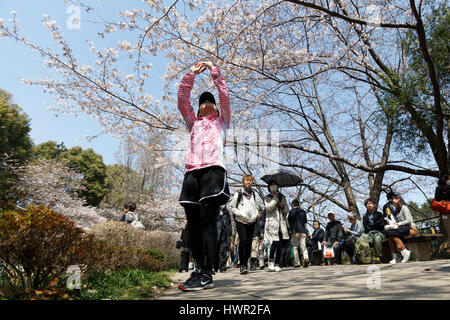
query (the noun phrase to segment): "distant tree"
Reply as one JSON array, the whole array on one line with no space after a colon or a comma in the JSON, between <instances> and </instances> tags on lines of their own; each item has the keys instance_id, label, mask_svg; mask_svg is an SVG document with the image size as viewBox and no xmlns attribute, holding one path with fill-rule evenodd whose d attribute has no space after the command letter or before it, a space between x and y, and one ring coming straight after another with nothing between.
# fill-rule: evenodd
<instances>
[{"instance_id":1,"label":"distant tree","mask_svg":"<svg viewBox=\"0 0 450 320\"><path fill-rule=\"evenodd\" d=\"M31 129L30 126L30 120L27 114L22 112L22 109L17 105L12 103L12 95L3 90L0 89L0 154L10 154L21 162L25 161L29 157L32 146L32 142L29 133Z\"/></svg>"},{"instance_id":2,"label":"distant tree","mask_svg":"<svg viewBox=\"0 0 450 320\"><path fill-rule=\"evenodd\" d=\"M34 157L46 159L57 159L78 172L84 175L83 184L84 188L85 189L78 191L79 196L85 199L87 204L93 206L98 206L102 200L106 193L106 166L103 162L102 156L96 153L91 149L83 150L82 148L77 146L70 149L62 147L58 147L56 142L52 141L48 141L33 148Z\"/></svg>"},{"instance_id":3,"label":"distant tree","mask_svg":"<svg viewBox=\"0 0 450 320\"><path fill-rule=\"evenodd\" d=\"M27 114L22 112L21 108L12 102L12 95L0 89L0 207L5 208L12 208L17 200L20 196L20 192L15 187L15 183L18 173L17 168L28 159L31 154L32 142L29 134L30 130L30 120Z\"/></svg>"},{"instance_id":4,"label":"distant tree","mask_svg":"<svg viewBox=\"0 0 450 320\"><path fill-rule=\"evenodd\" d=\"M408 206L412 215L414 220L419 220L434 217L437 215L435 211L432 210L430 204L433 199L428 199L430 200L426 201L420 205L412 201L408 203Z\"/></svg>"},{"instance_id":5,"label":"distant tree","mask_svg":"<svg viewBox=\"0 0 450 320\"><path fill-rule=\"evenodd\" d=\"M21 190L23 197L19 200L18 205L24 207L31 204L38 205L44 205L66 216L80 227L88 229L94 225L106 221L99 209L87 205L85 200L79 198L77 194L84 191L83 180L83 175L61 163L54 160L38 159L21 167L18 180L16 181L17 189Z\"/></svg>"}]
</instances>

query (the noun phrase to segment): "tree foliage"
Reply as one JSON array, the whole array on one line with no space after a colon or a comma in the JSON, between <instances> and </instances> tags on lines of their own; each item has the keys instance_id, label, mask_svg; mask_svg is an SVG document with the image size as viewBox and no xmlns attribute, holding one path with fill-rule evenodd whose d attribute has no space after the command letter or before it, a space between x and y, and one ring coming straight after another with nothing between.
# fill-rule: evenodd
<instances>
[{"instance_id":1,"label":"tree foliage","mask_svg":"<svg viewBox=\"0 0 450 320\"><path fill-rule=\"evenodd\" d=\"M84 150L80 147L77 146L70 149L63 147L58 147L56 141L49 141L34 147L33 152L35 157L47 159L57 159L64 163L71 168L83 175L83 180L82 184L85 189L78 191L78 195L84 199L88 205L95 206L99 205L106 193L106 184L105 180L106 176L106 166L103 162L102 156L96 153L91 149Z\"/></svg>"},{"instance_id":2,"label":"tree foliage","mask_svg":"<svg viewBox=\"0 0 450 320\"><path fill-rule=\"evenodd\" d=\"M0 89L0 154L10 154L21 162L25 161L29 157L32 146L32 142L29 133L31 129L30 126L30 119L26 113L24 113L20 107L12 102L12 95L3 90Z\"/></svg>"}]
</instances>

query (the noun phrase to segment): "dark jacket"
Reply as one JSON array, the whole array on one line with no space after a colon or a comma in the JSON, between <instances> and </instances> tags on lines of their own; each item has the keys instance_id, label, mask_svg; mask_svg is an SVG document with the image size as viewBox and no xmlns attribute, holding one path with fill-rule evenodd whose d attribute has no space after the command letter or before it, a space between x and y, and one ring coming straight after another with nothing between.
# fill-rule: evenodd
<instances>
[{"instance_id":1,"label":"dark jacket","mask_svg":"<svg viewBox=\"0 0 450 320\"><path fill-rule=\"evenodd\" d=\"M341 223L338 219L333 222L328 222L325 229L324 236L324 240L328 243L340 242L340 241L344 239L344 231Z\"/></svg>"},{"instance_id":2,"label":"dark jacket","mask_svg":"<svg viewBox=\"0 0 450 320\"><path fill-rule=\"evenodd\" d=\"M439 201L445 200L450 201L450 188L449 188L445 186L438 186L435 191L435 197L436 201L441 202Z\"/></svg>"},{"instance_id":3,"label":"dark jacket","mask_svg":"<svg viewBox=\"0 0 450 320\"><path fill-rule=\"evenodd\" d=\"M367 235L370 231L376 231L383 232L384 230L385 223L382 212L376 211L373 213L375 214L373 223L370 223L369 218L369 214L367 213L364 215L363 220L364 231Z\"/></svg>"},{"instance_id":4,"label":"dark jacket","mask_svg":"<svg viewBox=\"0 0 450 320\"><path fill-rule=\"evenodd\" d=\"M230 211L227 209L225 209L221 215L220 210L217 216L217 232L218 240L220 240L221 233L222 234L223 234L225 240L224 243L229 245L231 241L232 231L232 225Z\"/></svg>"},{"instance_id":5,"label":"dark jacket","mask_svg":"<svg viewBox=\"0 0 450 320\"><path fill-rule=\"evenodd\" d=\"M306 230L305 226L307 222L307 217L306 213L303 209L296 207L289 212L288 219L290 229L293 234L298 233L307 233Z\"/></svg>"},{"instance_id":6,"label":"dark jacket","mask_svg":"<svg viewBox=\"0 0 450 320\"><path fill-rule=\"evenodd\" d=\"M314 230L311 236L311 238L313 242L313 247L316 248L318 247L318 242L323 242L324 236L324 231L323 229L319 227L319 228Z\"/></svg>"},{"instance_id":7,"label":"dark jacket","mask_svg":"<svg viewBox=\"0 0 450 320\"><path fill-rule=\"evenodd\" d=\"M260 234L264 234L265 227L266 215L266 209L264 209L262 213L262 216L260 220L259 228L259 232Z\"/></svg>"},{"instance_id":8,"label":"dark jacket","mask_svg":"<svg viewBox=\"0 0 450 320\"><path fill-rule=\"evenodd\" d=\"M259 214L256 220L253 234L253 238L257 237L261 238L261 233L264 233L262 232L261 231L261 219L263 219L259 217Z\"/></svg>"}]
</instances>

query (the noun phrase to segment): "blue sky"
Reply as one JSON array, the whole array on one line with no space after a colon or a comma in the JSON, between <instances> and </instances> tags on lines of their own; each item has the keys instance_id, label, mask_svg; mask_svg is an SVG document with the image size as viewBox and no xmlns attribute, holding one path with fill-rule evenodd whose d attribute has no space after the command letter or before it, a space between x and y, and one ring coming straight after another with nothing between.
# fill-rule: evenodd
<instances>
[{"instance_id":1,"label":"blue sky","mask_svg":"<svg viewBox=\"0 0 450 320\"><path fill-rule=\"evenodd\" d=\"M52 96L43 92L42 88L23 84L20 79L37 79L47 74L49 70L43 66L44 59L21 43L17 43L8 39L0 39L0 48L2 55L0 62L0 87L13 95L13 100L31 117L31 137L36 144L51 140L64 143L69 148L77 145L85 148L91 148L96 152L102 155L106 164L117 163L114 154L118 149L120 141L108 134L102 134L90 141L84 138L85 135L94 136L102 132L102 128L97 121L84 114L77 116L57 114L46 110L48 106L54 104ZM79 60L88 63L92 61L88 48L84 41L89 40L96 42L98 38L97 30L103 26L85 22L99 17L96 15L88 17L85 13L81 11L81 29L68 30L66 22L72 14L65 13L70 5L61 0L42 0L38 1L20 0L0 0L0 16L7 25L11 10L17 11L18 15L20 33L33 42L40 45L52 46L53 41L48 30L42 25L41 21L44 14L49 14L56 20ZM94 5L101 6L100 14L104 17L117 17L117 12L142 5L141 0L134 3L118 1L110 1L100 4L96 1L90 1ZM156 97L160 97L161 85L160 77L165 70L165 59L156 57L151 61L155 67L153 76L156 81L152 81L149 93ZM116 42L110 45L114 46Z\"/></svg>"}]
</instances>

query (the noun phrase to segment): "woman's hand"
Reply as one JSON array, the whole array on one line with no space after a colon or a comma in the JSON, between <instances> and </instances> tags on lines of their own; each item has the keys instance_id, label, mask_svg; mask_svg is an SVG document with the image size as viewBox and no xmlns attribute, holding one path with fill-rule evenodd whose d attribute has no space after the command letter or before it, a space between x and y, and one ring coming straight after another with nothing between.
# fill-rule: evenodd
<instances>
[{"instance_id":1,"label":"woman's hand","mask_svg":"<svg viewBox=\"0 0 450 320\"><path fill-rule=\"evenodd\" d=\"M207 68L202 64L204 63L195 63L190 69L190 71L196 75L201 73Z\"/></svg>"},{"instance_id":2,"label":"woman's hand","mask_svg":"<svg viewBox=\"0 0 450 320\"><path fill-rule=\"evenodd\" d=\"M210 70L214 67L213 63L210 61L205 61L201 63L205 66Z\"/></svg>"}]
</instances>

